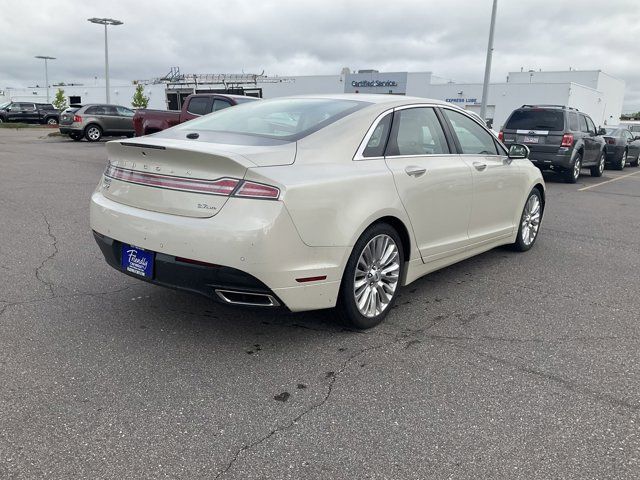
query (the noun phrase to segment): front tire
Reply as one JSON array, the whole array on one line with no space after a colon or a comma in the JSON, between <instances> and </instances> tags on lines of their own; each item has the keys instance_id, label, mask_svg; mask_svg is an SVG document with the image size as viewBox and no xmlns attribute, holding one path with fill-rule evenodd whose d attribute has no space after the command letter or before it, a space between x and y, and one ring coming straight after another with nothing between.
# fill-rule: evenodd
<instances>
[{"instance_id":1,"label":"front tire","mask_svg":"<svg viewBox=\"0 0 640 480\"><path fill-rule=\"evenodd\" d=\"M591 176L596 177L600 177L602 176L605 169L606 160L606 156L604 152L602 152L599 158L599 160L598 164L590 168Z\"/></svg>"},{"instance_id":2,"label":"front tire","mask_svg":"<svg viewBox=\"0 0 640 480\"><path fill-rule=\"evenodd\" d=\"M102 129L97 125L89 125L85 130L85 138L90 142L95 142L99 141L102 136Z\"/></svg>"},{"instance_id":3,"label":"front tire","mask_svg":"<svg viewBox=\"0 0 640 480\"><path fill-rule=\"evenodd\" d=\"M404 253L401 240L396 230L386 223L379 223L373 225L366 230L355 244L346 266L341 285L337 306L337 311L344 322L350 326L360 329L366 329L371 328L381 323L391 309L396 299L404 269Z\"/></svg>"},{"instance_id":4,"label":"front tire","mask_svg":"<svg viewBox=\"0 0 640 480\"><path fill-rule=\"evenodd\" d=\"M517 235L516 241L512 245L513 249L520 252L526 251L532 248L538 236L539 230L541 224L543 211L542 193L535 187L528 196L524 206Z\"/></svg>"},{"instance_id":5,"label":"front tire","mask_svg":"<svg viewBox=\"0 0 640 480\"><path fill-rule=\"evenodd\" d=\"M571 168L564 172L564 179L566 183L575 184L579 180L580 173L582 166L582 156L578 153Z\"/></svg>"}]
</instances>

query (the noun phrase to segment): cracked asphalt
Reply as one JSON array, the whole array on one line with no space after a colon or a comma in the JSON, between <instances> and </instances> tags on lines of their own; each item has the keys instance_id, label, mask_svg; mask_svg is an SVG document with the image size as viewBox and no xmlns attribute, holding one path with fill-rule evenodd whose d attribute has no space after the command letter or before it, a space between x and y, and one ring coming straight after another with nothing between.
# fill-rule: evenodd
<instances>
[{"instance_id":1,"label":"cracked asphalt","mask_svg":"<svg viewBox=\"0 0 640 480\"><path fill-rule=\"evenodd\" d=\"M44 129L0 131L0 478L187 478L255 479L632 478L640 477L640 254L640 168L606 173L602 180L583 175L577 185L567 185L548 175L548 202L541 234L534 249L522 255L500 248L435 273L406 287L384 325L368 332L343 330L330 311L301 314L231 309L198 297L142 283L110 269L103 260L88 227L88 199L106 163L104 145L47 137Z\"/></svg>"}]
</instances>

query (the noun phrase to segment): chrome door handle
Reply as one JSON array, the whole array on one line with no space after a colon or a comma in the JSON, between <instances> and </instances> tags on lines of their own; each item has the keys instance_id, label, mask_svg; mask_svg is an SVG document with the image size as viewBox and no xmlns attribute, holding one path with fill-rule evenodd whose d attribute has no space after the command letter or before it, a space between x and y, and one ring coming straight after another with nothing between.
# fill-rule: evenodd
<instances>
[{"instance_id":1,"label":"chrome door handle","mask_svg":"<svg viewBox=\"0 0 640 480\"><path fill-rule=\"evenodd\" d=\"M405 169L406 174L410 176L419 177L425 174L426 172L426 168L424 168L417 166L407 166Z\"/></svg>"},{"instance_id":2,"label":"chrome door handle","mask_svg":"<svg viewBox=\"0 0 640 480\"><path fill-rule=\"evenodd\" d=\"M475 169L479 171L483 171L487 168L487 164L479 162L473 162L473 165Z\"/></svg>"}]
</instances>

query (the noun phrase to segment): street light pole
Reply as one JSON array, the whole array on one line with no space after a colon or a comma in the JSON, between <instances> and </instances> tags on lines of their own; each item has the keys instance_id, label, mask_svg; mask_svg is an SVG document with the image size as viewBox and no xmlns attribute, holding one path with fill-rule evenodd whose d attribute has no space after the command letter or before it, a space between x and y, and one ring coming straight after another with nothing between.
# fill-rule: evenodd
<instances>
[{"instance_id":1,"label":"street light pole","mask_svg":"<svg viewBox=\"0 0 640 480\"><path fill-rule=\"evenodd\" d=\"M47 103L49 103L50 97L49 92L48 71L48 66L47 61L56 59L55 57L47 56L35 56L35 58L42 59L44 60L45 68L45 81L46 91Z\"/></svg>"},{"instance_id":2,"label":"street light pole","mask_svg":"<svg viewBox=\"0 0 640 480\"><path fill-rule=\"evenodd\" d=\"M97 24L104 25L105 45L105 71L106 93L106 103L109 104L110 102L110 85L109 74L108 51L108 31L107 27L110 25L115 26L124 24L121 21L109 18L91 18L87 21Z\"/></svg>"},{"instance_id":3,"label":"street light pole","mask_svg":"<svg viewBox=\"0 0 640 480\"><path fill-rule=\"evenodd\" d=\"M486 120L487 99L489 83L490 79L492 59L494 36L495 25L497 10L497 0L493 0L493 4L487 52L482 98L481 105L481 111L480 115L484 122Z\"/></svg>"}]
</instances>

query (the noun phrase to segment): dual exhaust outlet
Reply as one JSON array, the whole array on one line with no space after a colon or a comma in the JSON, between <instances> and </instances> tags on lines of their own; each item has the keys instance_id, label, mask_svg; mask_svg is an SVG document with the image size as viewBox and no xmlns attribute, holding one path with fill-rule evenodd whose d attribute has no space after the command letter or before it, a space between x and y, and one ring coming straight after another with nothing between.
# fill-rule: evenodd
<instances>
[{"instance_id":1,"label":"dual exhaust outlet","mask_svg":"<svg viewBox=\"0 0 640 480\"><path fill-rule=\"evenodd\" d=\"M220 299L225 303L235 305L239 305L261 307L278 307L280 304L273 296L269 294L232 290L220 289L216 289L215 292Z\"/></svg>"}]
</instances>

